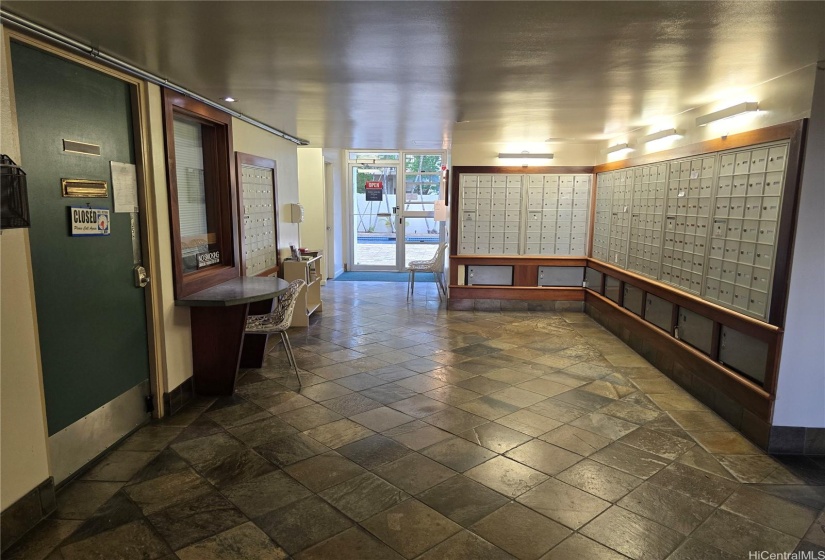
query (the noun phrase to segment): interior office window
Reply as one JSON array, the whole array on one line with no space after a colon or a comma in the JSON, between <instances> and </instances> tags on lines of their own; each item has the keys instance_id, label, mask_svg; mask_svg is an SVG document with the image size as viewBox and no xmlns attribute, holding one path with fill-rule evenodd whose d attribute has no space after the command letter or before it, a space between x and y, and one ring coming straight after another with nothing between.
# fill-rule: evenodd
<instances>
[{"instance_id":1,"label":"interior office window","mask_svg":"<svg viewBox=\"0 0 825 560\"><path fill-rule=\"evenodd\" d=\"M239 276L237 241L237 205L231 145L231 117L200 103L165 90L164 94L169 187L170 191L170 220L172 225L176 295L182 297Z\"/></svg>"},{"instance_id":2,"label":"interior office window","mask_svg":"<svg viewBox=\"0 0 825 560\"><path fill-rule=\"evenodd\" d=\"M181 253L184 273L189 273L206 266L214 266L217 260L208 256L220 250L217 243L215 212L214 204L207 204L204 174L203 151L203 137L200 124L181 118L174 118L175 151L177 167L176 172L178 195L178 210L181 234Z\"/></svg>"}]
</instances>

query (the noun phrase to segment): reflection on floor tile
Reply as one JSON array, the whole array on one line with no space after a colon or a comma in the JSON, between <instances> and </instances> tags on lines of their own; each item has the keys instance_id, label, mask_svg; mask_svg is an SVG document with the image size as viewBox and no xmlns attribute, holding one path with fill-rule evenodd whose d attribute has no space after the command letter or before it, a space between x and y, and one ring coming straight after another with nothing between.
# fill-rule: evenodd
<instances>
[{"instance_id":1,"label":"reflection on floor tile","mask_svg":"<svg viewBox=\"0 0 825 560\"><path fill-rule=\"evenodd\" d=\"M157 456L157 452L153 451L127 451L115 450L104 458L87 473L83 476L83 480L106 481L128 481L147 464Z\"/></svg>"},{"instance_id":2,"label":"reflection on floor tile","mask_svg":"<svg viewBox=\"0 0 825 560\"><path fill-rule=\"evenodd\" d=\"M756 550L772 552L792 551L798 543L799 539L753 522L747 519L723 510L717 510L693 533L693 537L722 550L741 558L747 555L749 551Z\"/></svg>"},{"instance_id":3,"label":"reflection on floor tile","mask_svg":"<svg viewBox=\"0 0 825 560\"><path fill-rule=\"evenodd\" d=\"M642 479L588 459L584 459L571 467L556 475L557 479L605 500L615 502L642 483Z\"/></svg>"},{"instance_id":4,"label":"reflection on floor tile","mask_svg":"<svg viewBox=\"0 0 825 560\"><path fill-rule=\"evenodd\" d=\"M793 503L778 497L744 487L738 489L722 506L722 509L735 513L750 520L799 538L804 537L808 529L816 519L817 511L802 505Z\"/></svg>"},{"instance_id":5,"label":"reflection on floor tile","mask_svg":"<svg viewBox=\"0 0 825 560\"><path fill-rule=\"evenodd\" d=\"M171 552L167 544L153 532L148 522L144 521L135 521L81 541L60 547L60 552L65 560L84 560L92 558L159 558Z\"/></svg>"},{"instance_id":6,"label":"reflection on floor tile","mask_svg":"<svg viewBox=\"0 0 825 560\"><path fill-rule=\"evenodd\" d=\"M320 496L351 518L359 522L404 500L408 497L405 492L372 473L365 473L320 492Z\"/></svg>"},{"instance_id":7,"label":"reflection on floor tile","mask_svg":"<svg viewBox=\"0 0 825 560\"><path fill-rule=\"evenodd\" d=\"M262 517L255 520L255 524L259 527L286 551L290 554L294 554L337 534L353 525L352 521L332 507L318 496L311 496L305 499L289 504Z\"/></svg>"},{"instance_id":8,"label":"reflection on floor tile","mask_svg":"<svg viewBox=\"0 0 825 560\"><path fill-rule=\"evenodd\" d=\"M404 284L331 282L324 289L324 311L313 315L310 328L290 330L303 388L278 347L266 358L264 368L243 372L235 396L200 400L175 416L142 428L58 494L59 512L5 555L12 559L67 560L92 558L195 559L397 560L401 558L489 560L651 559L698 560L744 558L749 550L817 551L825 547L825 461L804 457L771 457L761 452L725 422L582 313L543 311L540 306L512 306L513 311L448 311L438 299L434 284L423 284L408 304Z\"/></svg>"},{"instance_id":9,"label":"reflection on floor tile","mask_svg":"<svg viewBox=\"0 0 825 560\"><path fill-rule=\"evenodd\" d=\"M494 490L511 498L519 496L547 479L547 476L538 471L502 456L498 456L466 472L466 476L475 480Z\"/></svg>"},{"instance_id":10,"label":"reflection on floor tile","mask_svg":"<svg viewBox=\"0 0 825 560\"><path fill-rule=\"evenodd\" d=\"M227 560L231 558L242 558L246 560L281 560L287 558L287 554L271 541L261 530L250 522L240 526L218 534L178 551L177 556L182 560Z\"/></svg>"},{"instance_id":11,"label":"reflection on floor tile","mask_svg":"<svg viewBox=\"0 0 825 560\"><path fill-rule=\"evenodd\" d=\"M511 502L473 525L472 530L485 539L518 558L538 558L571 534L569 529L520 504Z\"/></svg>"},{"instance_id":12,"label":"reflection on floor tile","mask_svg":"<svg viewBox=\"0 0 825 560\"><path fill-rule=\"evenodd\" d=\"M714 510L712 506L673 492L661 486L647 483L641 485L616 503L621 507L647 518L676 531L684 535L688 535L702 523Z\"/></svg>"},{"instance_id":13,"label":"reflection on floor tile","mask_svg":"<svg viewBox=\"0 0 825 560\"><path fill-rule=\"evenodd\" d=\"M586 536L627 556L638 560L650 558L665 558L676 548L682 537L676 532L670 529L617 506L614 506L581 529L581 533Z\"/></svg>"},{"instance_id":14,"label":"reflection on floor tile","mask_svg":"<svg viewBox=\"0 0 825 560\"><path fill-rule=\"evenodd\" d=\"M460 526L415 499L409 499L364 521L363 526L372 533L406 558L413 558L452 535L460 530Z\"/></svg>"},{"instance_id":15,"label":"reflection on floor tile","mask_svg":"<svg viewBox=\"0 0 825 560\"><path fill-rule=\"evenodd\" d=\"M141 508L145 515L149 515L177 503L209 493L213 488L208 482L191 469L187 469L179 472L159 477L124 488L126 493L136 505Z\"/></svg>"},{"instance_id":16,"label":"reflection on floor tile","mask_svg":"<svg viewBox=\"0 0 825 560\"><path fill-rule=\"evenodd\" d=\"M486 448L497 453L504 453L530 440L530 436L523 433L506 427L500 424L494 422L490 422L471 429L458 435L471 442Z\"/></svg>"},{"instance_id":17,"label":"reflection on floor tile","mask_svg":"<svg viewBox=\"0 0 825 560\"><path fill-rule=\"evenodd\" d=\"M81 480L57 493L57 511L55 515L57 519L82 520L92 515L101 505L108 500L123 486L123 482L102 482Z\"/></svg>"},{"instance_id":18,"label":"reflection on floor tile","mask_svg":"<svg viewBox=\"0 0 825 560\"><path fill-rule=\"evenodd\" d=\"M363 560L368 558L372 560L401 560L401 556L376 538L359 528L351 528L296 555L296 560Z\"/></svg>"},{"instance_id":19,"label":"reflection on floor tile","mask_svg":"<svg viewBox=\"0 0 825 560\"><path fill-rule=\"evenodd\" d=\"M10 553L3 555L10 560L41 560L47 557L65 539L80 527L82 522L78 521L47 519L34 528L23 540L14 547Z\"/></svg>"},{"instance_id":20,"label":"reflection on floor tile","mask_svg":"<svg viewBox=\"0 0 825 560\"><path fill-rule=\"evenodd\" d=\"M309 496L311 492L282 471L276 471L251 480L230 486L221 492L248 517L255 518L302 498Z\"/></svg>"},{"instance_id":21,"label":"reflection on floor tile","mask_svg":"<svg viewBox=\"0 0 825 560\"><path fill-rule=\"evenodd\" d=\"M555 479L550 479L524 494L518 498L519 502L552 519L572 529L578 529L610 506L610 503Z\"/></svg>"},{"instance_id":22,"label":"reflection on floor tile","mask_svg":"<svg viewBox=\"0 0 825 560\"><path fill-rule=\"evenodd\" d=\"M411 453L395 461L376 468L374 472L397 487L413 495L418 494L447 479L456 475L456 472L422 455L415 453Z\"/></svg>"},{"instance_id":23,"label":"reflection on floor tile","mask_svg":"<svg viewBox=\"0 0 825 560\"><path fill-rule=\"evenodd\" d=\"M351 461L334 452L330 452L299 462L284 469L289 475L314 492L319 492L364 473L364 469Z\"/></svg>"},{"instance_id":24,"label":"reflection on floor tile","mask_svg":"<svg viewBox=\"0 0 825 560\"><path fill-rule=\"evenodd\" d=\"M459 559L486 560L511 560L513 557L497 547L473 533L466 530L456 534L430 550L419 558L422 560L441 560L450 558Z\"/></svg>"},{"instance_id":25,"label":"reflection on floor tile","mask_svg":"<svg viewBox=\"0 0 825 560\"><path fill-rule=\"evenodd\" d=\"M155 529L169 544L171 548L176 550L223 531L242 524L247 521L246 517L225 498L219 494L213 493L188 502L173 506L148 517Z\"/></svg>"},{"instance_id":26,"label":"reflection on floor tile","mask_svg":"<svg viewBox=\"0 0 825 560\"><path fill-rule=\"evenodd\" d=\"M573 560L577 559L600 560L624 560L626 557L617 552L581 535L577 533L572 535L542 558L542 560Z\"/></svg>"},{"instance_id":27,"label":"reflection on floor tile","mask_svg":"<svg viewBox=\"0 0 825 560\"><path fill-rule=\"evenodd\" d=\"M411 452L409 448L391 439L379 434L376 434L341 447L337 449L338 453L344 456L368 470L371 470L382 465L396 460Z\"/></svg>"},{"instance_id":28,"label":"reflection on floor tile","mask_svg":"<svg viewBox=\"0 0 825 560\"><path fill-rule=\"evenodd\" d=\"M484 462L496 456L494 452L461 438L455 437L442 441L421 451L423 454L459 472L463 472Z\"/></svg>"}]
</instances>

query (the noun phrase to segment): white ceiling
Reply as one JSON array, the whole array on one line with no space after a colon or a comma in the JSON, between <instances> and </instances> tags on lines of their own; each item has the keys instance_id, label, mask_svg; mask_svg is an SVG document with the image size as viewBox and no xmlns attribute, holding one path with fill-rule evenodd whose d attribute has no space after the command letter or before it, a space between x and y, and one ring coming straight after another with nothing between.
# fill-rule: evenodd
<instances>
[{"instance_id":1,"label":"white ceiling","mask_svg":"<svg viewBox=\"0 0 825 560\"><path fill-rule=\"evenodd\" d=\"M239 98L232 108L321 147L433 148L456 143L525 141L542 142L550 137L582 141L605 139L649 123L653 118L675 114L716 100L721 91L758 84L825 58L825 2L508 2L307 2L241 1L41 2L5 0L2 7L216 100L228 95Z\"/></svg>"}]
</instances>

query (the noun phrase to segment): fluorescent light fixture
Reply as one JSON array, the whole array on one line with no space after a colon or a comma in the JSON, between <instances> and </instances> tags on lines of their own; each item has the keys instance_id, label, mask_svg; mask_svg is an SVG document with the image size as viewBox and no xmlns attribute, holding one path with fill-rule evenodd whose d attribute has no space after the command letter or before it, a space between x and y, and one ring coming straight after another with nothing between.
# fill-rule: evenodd
<instances>
[{"instance_id":1,"label":"fluorescent light fixture","mask_svg":"<svg viewBox=\"0 0 825 560\"><path fill-rule=\"evenodd\" d=\"M624 151L631 151L633 150L628 143L620 143L622 144L617 144L608 148L606 151L606 154L619 152Z\"/></svg>"},{"instance_id":2,"label":"fluorescent light fixture","mask_svg":"<svg viewBox=\"0 0 825 560\"><path fill-rule=\"evenodd\" d=\"M228 96L223 98L223 101L231 103L238 101L236 99L230 96Z\"/></svg>"},{"instance_id":3,"label":"fluorescent light fixture","mask_svg":"<svg viewBox=\"0 0 825 560\"><path fill-rule=\"evenodd\" d=\"M498 156L499 159L553 159L554 155L553 153L535 153L524 152L520 153L499 153Z\"/></svg>"},{"instance_id":4,"label":"fluorescent light fixture","mask_svg":"<svg viewBox=\"0 0 825 560\"><path fill-rule=\"evenodd\" d=\"M639 138L638 143L642 144L666 138L674 137L678 137L682 136L682 132L674 128L663 130L658 132L644 136Z\"/></svg>"},{"instance_id":5,"label":"fluorescent light fixture","mask_svg":"<svg viewBox=\"0 0 825 560\"><path fill-rule=\"evenodd\" d=\"M712 122L729 118L745 113L758 111L758 102L745 102L702 116L696 118L696 126L705 126Z\"/></svg>"}]
</instances>

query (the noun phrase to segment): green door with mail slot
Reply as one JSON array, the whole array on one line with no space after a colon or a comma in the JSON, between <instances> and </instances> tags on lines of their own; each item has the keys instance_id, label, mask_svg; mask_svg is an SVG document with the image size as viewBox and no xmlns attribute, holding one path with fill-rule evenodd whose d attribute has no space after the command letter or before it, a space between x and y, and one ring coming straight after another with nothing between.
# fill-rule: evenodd
<instances>
[{"instance_id":1,"label":"green door with mail slot","mask_svg":"<svg viewBox=\"0 0 825 560\"><path fill-rule=\"evenodd\" d=\"M49 438L97 414L107 425L100 429L127 432L146 419L144 396L133 398L138 392L147 392L149 369L145 291L135 285L134 270L141 258L138 213L114 212L111 163L135 164L132 114L131 85L113 77L14 41L11 46L15 100L21 152L20 164L27 174L31 225L29 235ZM106 433L99 435L105 440L126 435Z\"/></svg>"}]
</instances>

